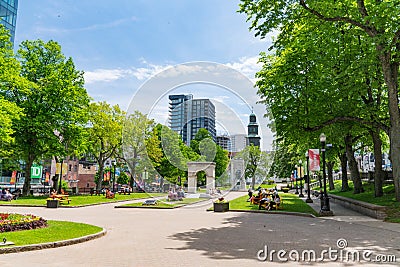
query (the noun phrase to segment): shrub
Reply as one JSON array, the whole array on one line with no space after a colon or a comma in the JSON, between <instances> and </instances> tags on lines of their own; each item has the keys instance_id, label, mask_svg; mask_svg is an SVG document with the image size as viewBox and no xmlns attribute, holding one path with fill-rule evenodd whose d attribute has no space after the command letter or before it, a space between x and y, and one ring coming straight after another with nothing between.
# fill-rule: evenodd
<instances>
[{"instance_id":1,"label":"shrub","mask_svg":"<svg viewBox=\"0 0 400 267\"><path fill-rule=\"evenodd\" d=\"M32 215L11 214L5 213L0 213L0 232L9 232L21 230L27 230L47 227L47 221L40 217Z\"/></svg>"}]
</instances>

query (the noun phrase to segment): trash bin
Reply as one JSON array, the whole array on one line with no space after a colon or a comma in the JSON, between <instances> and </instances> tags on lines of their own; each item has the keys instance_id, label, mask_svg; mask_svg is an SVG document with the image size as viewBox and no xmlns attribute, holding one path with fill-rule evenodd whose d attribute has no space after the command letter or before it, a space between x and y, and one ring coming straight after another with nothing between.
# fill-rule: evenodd
<instances>
[{"instance_id":1,"label":"trash bin","mask_svg":"<svg viewBox=\"0 0 400 267\"><path fill-rule=\"evenodd\" d=\"M59 204L59 200L57 199L48 199L47 202L47 208L58 208Z\"/></svg>"},{"instance_id":2,"label":"trash bin","mask_svg":"<svg viewBox=\"0 0 400 267\"><path fill-rule=\"evenodd\" d=\"M72 187L72 194L76 194L77 192L77 187Z\"/></svg>"},{"instance_id":3,"label":"trash bin","mask_svg":"<svg viewBox=\"0 0 400 267\"><path fill-rule=\"evenodd\" d=\"M215 203L215 201L213 205L214 211L215 212L225 212L229 211L229 202Z\"/></svg>"}]
</instances>

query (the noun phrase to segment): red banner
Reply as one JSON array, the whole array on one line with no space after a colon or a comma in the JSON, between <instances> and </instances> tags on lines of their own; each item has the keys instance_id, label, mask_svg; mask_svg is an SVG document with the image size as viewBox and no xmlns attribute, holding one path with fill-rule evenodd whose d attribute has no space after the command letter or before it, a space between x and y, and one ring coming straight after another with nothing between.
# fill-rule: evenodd
<instances>
[{"instance_id":1,"label":"red banner","mask_svg":"<svg viewBox=\"0 0 400 267\"><path fill-rule=\"evenodd\" d=\"M320 169L320 160L319 149L310 149L308 150L309 160L309 170L312 171L319 171Z\"/></svg>"},{"instance_id":2,"label":"red banner","mask_svg":"<svg viewBox=\"0 0 400 267\"><path fill-rule=\"evenodd\" d=\"M104 172L104 179L102 180L106 181L110 181L110 172L106 172L105 174Z\"/></svg>"},{"instance_id":3,"label":"red banner","mask_svg":"<svg viewBox=\"0 0 400 267\"><path fill-rule=\"evenodd\" d=\"M16 179L17 171L13 171L12 174L10 181L10 184L13 185L16 183Z\"/></svg>"},{"instance_id":4,"label":"red banner","mask_svg":"<svg viewBox=\"0 0 400 267\"><path fill-rule=\"evenodd\" d=\"M47 172L45 174L45 183L49 183L50 178L50 174L51 173Z\"/></svg>"}]
</instances>

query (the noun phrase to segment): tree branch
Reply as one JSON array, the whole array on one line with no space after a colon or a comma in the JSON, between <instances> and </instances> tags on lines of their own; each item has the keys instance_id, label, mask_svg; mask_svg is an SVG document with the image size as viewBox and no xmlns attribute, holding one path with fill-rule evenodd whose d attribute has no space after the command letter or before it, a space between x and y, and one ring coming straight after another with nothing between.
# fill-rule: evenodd
<instances>
[{"instance_id":1,"label":"tree branch","mask_svg":"<svg viewBox=\"0 0 400 267\"><path fill-rule=\"evenodd\" d=\"M305 0L300 0L300 5L309 12L314 15L319 19L325 21L341 21L349 23L362 29L369 35L372 37L377 36L378 32L375 28L365 25L364 25L359 22L354 20L347 17L327 17L322 14L319 12L309 7L305 2Z\"/></svg>"},{"instance_id":2,"label":"tree branch","mask_svg":"<svg viewBox=\"0 0 400 267\"><path fill-rule=\"evenodd\" d=\"M304 131L310 132L317 131L325 127L333 124L339 122L344 122L348 121L357 122L361 124L375 127L379 128L383 130L387 133L389 133L389 130L387 126L381 123L373 122L368 121L361 118L353 117L349 117L343 116L345 117L337 117L330 120L324 122L317 126L313 127L302 127Z\"/></svg>"},{"instance_id":3,"label":"tree branch","mask_svg":"<svg viewBox=\"0 0 400 267\"><path fill-rule=\"evenodd\" d=\"M358 0L357 3L359 11L364 19L366 17L368 16L368 13L366 9L365 4L363 0Z\"/></svg>"}]
</instances>

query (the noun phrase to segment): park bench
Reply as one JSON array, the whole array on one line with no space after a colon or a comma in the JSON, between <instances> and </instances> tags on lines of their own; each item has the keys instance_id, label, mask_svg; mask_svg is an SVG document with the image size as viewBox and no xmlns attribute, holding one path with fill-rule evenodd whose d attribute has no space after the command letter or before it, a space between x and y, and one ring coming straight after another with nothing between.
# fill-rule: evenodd
<instances>
[{"instance_id":1,"label":"park bench","mask_svg":"<svg viewBox=\"0 0 400 267\"><path fill-rule=\"evenodd\" d=\"M283 205L283 201L281 197L280 203L275 203L277 202L272 201L268 203L266 202L261 203L263 204L259 204L259 209L263 208L267 210L275 209L276 210L284 208L282 207Z\"/></svg>"},{"instance_id":2,"label":"park bench","mask_svg":"<svg viewBox=\"0 0 400 267\"><path fill-rule=\"evenodd\" d=\"M131 193L129 189L121 188L121 190L117 193L122 194L126 195L126 194L130 195L130 193Z\"/></svg>"},{"instance_id":3,"label":"park bench","mask_svg":"<svg viewBox=\"0 0 400 267\"><path fill-rule=\"evenodd\" d=\"M67 204L65 203L69 204L71 200L72 199L69 199L68 195L62 194L54 194L56 195L52 195L46 200L58 200L59 204Z\"/></svg>"}]
</instances>

